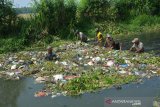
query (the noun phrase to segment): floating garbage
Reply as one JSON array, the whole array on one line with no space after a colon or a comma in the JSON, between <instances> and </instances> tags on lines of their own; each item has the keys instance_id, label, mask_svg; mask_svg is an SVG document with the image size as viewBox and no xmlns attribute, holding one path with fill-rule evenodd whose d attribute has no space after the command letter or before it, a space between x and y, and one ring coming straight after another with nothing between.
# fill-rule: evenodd
<instances>
[{"instance_id":1,"label":"floating garbage","mask_svg":"<svg viewBox=\"0 0 160 107\"><path fill-rule=\"evenodd\" d=\"M131 64L130 60L125 60L126 65L127 64Z\"/></svg>"},{"instance_id":2,"label":"floating garbage","mask_svg":"<svg viewBox=\"0 0 160 107\"><path fill-rule=\"evenodd\" d=\"M15 73L13 72L7 72L5 73L11 77L14 76Z\"/></svg>"},{"instance_id":3,"label":"floating garbage","mask_svg":"<svg viewBox=\"0 0 160 107\"><path fill-rule=\"evenodd\" d=\"M77 43L66 43L56 48L61 51L55 51L60 58L58 61L53 61L49 62L44 59L46 51L42 52L35 51L31 52L21 52L4 55L4 58L0 58L0 68L3 67L1 71L1 77L6 76L6 78L17 79L23 75L32 75L35 77L35 81L39 82L39 83L43 82L49 85L51 91L60 92L57 89L61 88L61 91L67 91L67 94L80 93L79 90L83 92L90 91L90 87L86 88L85 86L94 84L95 89L102 87L106 87L110 84L113 86L120 79L123 84L123 80L129 82L136 80L136 78L141 77L150 77L155 75L160 74L159 63L160 58L155 56L152 54L145 53L139 54L130 53L129 51L121 51L121 52L113 50L108 51L104 48L99 48L98 46L94 46L89 44ZM45 92L37 92L36 96L45 96ZM58 96L55 93L52 97ZM109 84L105 84L106 79ZM86 82L85 85L80 81ZM45 78L46 75L50 78ZM72 59L76 56L75 60ZM117 73L120 74L117 77ZM102 74L104 76L99 76ZM45 81L50 81L46 83ZM73 88L75 89L73 93ZM72 91L68 90L71 89ZM75 73L75 75L72 74ZM76 84L76 89L75 87Z\"/></svg>"},{"instance_id":4,"label":"floating garbage","mask_svg":"<svg viewBox=\"0 0 160 107\"><path fill-rule=\"evenodd\" d=\"M63 95L60 93L55 94L58 96Z\"/></svg>"},{"instance_id":5,"label":"floating garbage","mask_svg":"<svg viewBox=\"0 0 160 107\"><path fill-rule=\"evenodd\" d=\"M97 63L101 61L101 58L100 57L96 57L92 59L92 61Z\"/></svg>"},{"instance_id":6,"label":"floating garbage","mask_svg":"<svg viewBox=\"0 0 160 107\"><path fill-rule=\"evenodd\" d=\"M109 60L107 63L107 66L110 67L114 65L114 61L113 60Z\"/></svg>"},{"instance_id":7,"label":"floating garbage","mask_svg":"<svg viewBox=\"0 0 160 107\"><path fill-rule=\"evenodd\" d=\"M79 78L79 76L65 76L64 79L66 80L70 80L75 78Z\"/></svg>"},{"instance_id":8,"label":"floating garbage","mask_svg":"<svg viewBox=\"0 0 160 107\"><path fill-rule=\"evenodd\" d=\"M135 72L134 71L135 75L140 76L140 72L136 71Z\"/></svg>"},{"instance_id":9,"label":"floating garbage","mask_svg":"<svg viewBox=\"0 0 160 107\"><path fill-rule=\"evenodd\" d=\"M19 80L20 78L21 77L17 76L16 75L15 80Z\"/></svg>"},{"instance_id":10,"label":"floating garbage","mask_svg":"<svg viewBox=\"0 0 160 107\"><path fill-rule=\"evenodd\" d=\"M11 70L15 70L17 67L17 65L12 65L11 68Z\"/></svg>"},{"instance_id":11,"label":"floating garbage","mask_svg":"<svg viewBox=\"0 0 160 107\"><path fill-rule=\"evenodd\" d=\"M21 71L20 70L16 70L15 73L17 75L21 73Z\"/></svg>"},{"instance_id":12,"label":"floating garbage","mask_svg":"<svg viewBox=\"0 0 160 107\"><path fill-rule=\"evenodd\" d=\"M68 65L67 62L62 62L60 63L66 66Z\"/></svg>"},{"instance_id":13,"label":"floating garbage","mask_svg":"<svg viewBox=\"0 0 160 107\"><path fill-rule=\"evenodd\" d=\"M39 77L35 79L36 83L44 83L45 82L45 78L43 77Z\"/></svg>"},{"instance_id":14,"label":"floating garbage","mask_svg":"<svg viewBox=\"0 0 160 107\"><path fill-rule=\"evenodd\" d=\"M154 74L157 74L157 72L155 71L150 71Z\"/></svg>"},{"instance_id":15,"label":"floating garbage","mask_svg":"<svg viewBox=\"0 0 160 107\"><path fill-rule=\"evenodd\" d=\"M17 62L21 63L24 63L24 60L20 60Z\"/></svg>"},{"instance_id":16,"label":"floating garbage","mask_svg":"<svg viewBox=\"0 0 160 107\"><path fill-rule=\"evenodd\" d=\"M19 80L20 78L18 74L19 73L9 72L5 72L4 75L7 75L7 79L15 80Z\"/></svg>"},{"instance_id":17,"label":"floating garbage","mask_svg":"<svg viewBox=\"0 0 160 107\"><path fill-rule=\"evenodd\" d=\"M89 59L90 57L89 56L85 56L85 59Z\"/></svg>"},{"instance_id":18,"label":"floating garbage","mask_svg":"<svg viewBox=\"0 0 160 107\"><path fill-rule=\"evenodd\" d=\"M105 61L105 58L102 58L102 61Z\"/></svg>"},{"instance_id":19,"label":"floating garbage","mask_svg":"<svg viewBox=\"0 0 160 107\"><path fill-rule=\"evenodd\" d=\"M37 97L42 97L49 96L47 95L49 94L44 91L38 91L40 92L36 92L34 96Z\"/></svg>"},{"instance_id":20,"label":"floating garbage","mask_svg":"<svg viewBox=\"0 0 160 107\"><path fill-rule=\"evenodd\" d=\"M58 64L59 62L60 61L56 61L55 64Z\"/></svg>"},{"instance_id":21,"label":"floating garbage","mask_svg":"<svg viewBox=\"0 0 160 107\"><path fill-rule=\"evenodd\" d=\"M38 59L36 58L31 58L31 61L36 61Z\"/></svg>"},{"instance_id":22,"label":"floating garbage","mask_svg":"<svg viewBox=\"0 0 160 107\"><path fill-rule=\"evenodd\" d=\"M63 79L63 75L62 74L58 74L53 76L54 77L54 81L64 80Z\"/></svg>"},{"instance_id":23,"label":"floating garbage","mask_svg":"<svg viewBox=\"0 0 160 107\"><path fill-rule=\"evenodd\" d=\"M87 63L89 64L88 65L92 66L93 65L95 64L91 61Z\"/></svg>"},{"instance_id":24,"label":"floating garbage","mask_svg":"<svg viewBox=\"0 0 160 107\"><path fill-rule=\"evenodd\" d=\"M126 64L120 64L122 65L118 65L123 68L126 68L130 65Z\"/></svg>"},{"instance_id":25,"label":"floating garbage","mask_svg":"<svg viewBox=\"0 0 160 107\"><path fill-rule=\"evenodd\" d=\"M73 66L77 67L79 66L75 63L73 63Z\"/></svg>"},{"instance_id":26,"label":"floating garbage","mask_svg":"<svg viewBox=\"0 0 160 107\"><path fill-rule=\"evenodd\" d=\"M119 74L127 74L127 71L123 71L125 70L121 71L118 71Z\"/></svg>"},{"instance_id":27,"label":"floating garbage","mask_svg":"<svg viewBox=\"0 0 160 107\"><path fill-rule=\"evenodd\" d=\"M21 69L26 67L23 65L21 66L19 66L18 69Z\"/></svg>"},{"instance_id":28,"label":"floating garbage","mask_svg":"<svg viewBox=\"0 0 160 107\"><path fill-rule=\"evenodd\" d=\"M57 97L57 95L52 95L51 98L53 98Z\"/></svg>"},{"instance_id":29,"label":"floating garbage","mask_svg":"<svg viewBox=\"0 0 160 107\"><path fill-rule=\"evenodd\" d=\"M88 64L84 64L85 67L89 65Z\"/></svg>"},{"instance_id":30,"label":"floating garbage","mask_svg":"<svg viewBox=\"0 0 160 107\"><path fill-rule=\"evenodd\" d=\"M146 67L148 65L144 64L141 64L140 67Z\"/></svg>"},{"instance_id":31,"label":"floating garbage","mask_svg":"<svg viewBox=\"0 0 160 107\"><path fill-rule=\"evenodd\" d=\"M51 98L54 98L59 96L63 94L61 93L55 93L57 94L52 94Z\"/></svg>"},{"instance_id":32,"label":"floating garbage","mask_svg":"<svg viewBox=\"0 0 160 107\"><path fill-rule=\"evenodd\" d=\"M80 57L78 60L81 61L83 58Z\"/></svg>"},{"instance_id":33,"label":"floating garbage","mask_svg":"<svg viewBox=\"0 0 160 107\"><path fill-rule=\"evenodd\" d=\"M12 64L17 65L20 63L17 61L13 61Z\"/></svg>"},{"instance_id":34,"label":"floating garbage","mask_svg":"<svg viewBox=\"0 0 160 107\"><path fill-rule=\"evenodd\" d=\"M0 68L2 68L2 64L0 64Z\"/></svg>"},{"instance_id":35,"label":"floating garbage","mask_svg":"<svg viewBox=\"0 0 160 107\"><path fill-rule=\"evenodd\" d=\"M42 66L41 71L44 71L45 69L45 67L43 67Z\"/></svg>"},{"instance_id":36,"label":"floating garbage","mask_svg":"<svg viewBox=\"0 0 160 107\"><path fill-rule=\"evenodd\" d=\"M11 57L9 57L8 61L13 61L13 58Z\"/></svg>"}]
</instances>

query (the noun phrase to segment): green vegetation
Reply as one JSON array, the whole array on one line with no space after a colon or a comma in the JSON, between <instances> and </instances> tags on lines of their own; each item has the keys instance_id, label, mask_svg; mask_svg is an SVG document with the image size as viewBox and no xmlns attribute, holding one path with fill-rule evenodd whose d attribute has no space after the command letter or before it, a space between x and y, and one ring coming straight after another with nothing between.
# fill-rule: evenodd
<instances>
[{"instance_id":1,"label":"green vegetation","mask_svg":"<svg viewBox=\"0 0 160 107\"><path fill-rule=\"evenodd\" d=\"M47 52L42 50L38 49L38 51L23 51L10 54L10 53L0 55L0 60L1 64L0 71L0 77L8 79L14 79L12 80L18 79L23 76L33 76L37 79L38 77L43 78L46 85L46 89L50 92L56 93L66 92L67 95L78 95L85 92L91 92L105 88L109 88L114 86L118 88L120 85L128 83L133 82L146 77L156 76L160 75L160 60L159 56L155 56L154 54L146 53L142 53L140 54L127 51L118 51L116 50L106 51L106 49L95 46L89 44L77 42L76 43L65 41L59 40L57 47L54 48L54 52L61 58L56 61L46 61L44 58ZM62 75L64 79L56 80L55 78L56 75ZM12 66L16 66L13 71L10 69L14 67ZM51 46L55 46L54 42Z\"/></svg>"},{"instance_id":2,"label":"green vegetation","mask_svg":"<svg viewBox=\"0 0 160 107\"><path fill-rule=\"evenodd\" d=\"M7 0L1 0L0 3L0 38L1 36L5 36L5 35L10 33L7 31L14 32L15 28L14 30L15 25L16 15L14 9L12 9L12 3Z\"/></svg>"},{"instance_id":3,"label":"green vegetation","mask_svg":"<svg viewBox=\"0 0 160 107\"><path fill-rule=\"evenodd\" d=\"M8 65L4 65L8 59L14 57L16 60L12 62L16 64L16 61L25 62L28 64L26 68L19 63L15 65L23 76L35 74L38 77L45 77L49 80L45 81L49 90L53 92L58 91L64 92L65 90L70 95L77 95L85 92L89 92L106 87L108 88L114 85L120 85L134 81L145 76L150 76L159 75L160 58L152 54L146 53L140 54L130 53L127 51L110 51L106 52L106 49L98 48L94 45L79 43L75 43L76 38L74 35L76 29L82 31L92 39L95 35L95 28L99 28L104 34L109 33L115 36L123 35L124 36L131 36L135 34L140 34L145 32L160 31L160 0L89 0L34 0L32 7L27 10L24 7L24 11L31 11L32 8L32 14L23 15L17 14L10 1L6 0L1 0L0 3L0 60L5 69L1 70L11 69L13 65L12 63L8 63ZM61 59L55 62L50 62L43 60L46 50L44 51L48 44L54 47L54 50L59 57ZM59 82L55 84L52 84L53 76L57 74L63 74L63 76L71 76L75 75L79 78L73 78L69 80ZM113 60L114 66L108 66L109 60ZM8 76L12 75L12 73L4 71L3 73ZM104 61L93 62L97 57ZM6 53L8 52L17 52L10 54L1 55L1 53ZM16 51L27 50L27 51L18 52ZM146 39L147 43L151 41Z\"/></svg>"},{"instance_id":4,"label":"green vegetation","mask_svg":"<svg viewBox=\"0 0 160 107\"><path fill-rule=\"evenodd\" d=\"M72 95L83 94L81 93L88 92L94 92L98 89L104 88L105 87L109 88L113 86L113 85L117 86L121 84L124 84L135 81L139 78L137 77L132 75L130 76L125 76L119 75L115 73L116 74L103 74L103 72L99 71L95 71L97 72L91 72L84 74L79 78L73 79L69 81L64 85L59 87L59 90L66 91L67 91L67 94Z\"/></svg>"},{"instance_id":5,"label":"green vegetation","mask_svg":"<svg viewBox=\"0 0 160 107\"><path fill-rule=\"evenodd\" d=\"M13 8L11 2L7 0L1 0L0 5L0 34L1 44L0 53L16 51L24 49L33 45L39 43L39 41L44 42L43 44L48 44L53 42L55 37L58 37L65 40L69 39L72 40L74 39L74 32L77 28L82 31L91 37L94 37L95 33L95 28L98 27L102 30L103 33L109 33L115 35L115 36L120 35L125 35L129 36L135 34L139 34L144 32L148 32L160 30L160 0L154 0L156 1L148 0L89 0L39 0L41 1L34 0L31 7L22 9L23 10L32 11L31 15L24 16L16 15L16 11L19 11L20 9Z\"/></svg>"}]
</instances>

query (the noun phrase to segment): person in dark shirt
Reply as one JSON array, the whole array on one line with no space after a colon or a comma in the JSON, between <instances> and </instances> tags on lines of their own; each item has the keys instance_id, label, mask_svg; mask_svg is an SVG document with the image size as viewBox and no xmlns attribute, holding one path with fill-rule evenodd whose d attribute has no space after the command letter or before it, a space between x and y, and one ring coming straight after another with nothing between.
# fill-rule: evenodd
<instances>
[{"instance_id":1,"label":"person in dark shirt","mask_svg":"<svg viewBox=\"0 0 160 107\"><path fill-rule=\"evenodd\" d=\"M53 50L51 46L48 46L47 49L48 52L45 58L47 60L51 61L55 59L56 60L57 59L57 55L51 50Z\"/></svg>"},{"instance_id":2,"label":"person in dark shirt","mask_svg":"<svg viewBox=\"0 0 160 107\"><path fill-rule=\"evenodd\" d=\"M121 44L119 42L115 42L113 38L108 34L107 33L106 40L104 47L117 50L121 50Z\"/></svg>"}]
</instances>

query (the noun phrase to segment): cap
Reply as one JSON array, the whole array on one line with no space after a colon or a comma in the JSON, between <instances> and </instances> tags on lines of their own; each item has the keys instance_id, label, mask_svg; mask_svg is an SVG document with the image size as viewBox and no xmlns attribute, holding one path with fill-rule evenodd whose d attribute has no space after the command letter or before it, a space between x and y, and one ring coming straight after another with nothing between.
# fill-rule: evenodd
<instances>
[{"instance_id":1,"label":"cap","mask_svg":"<svg viewBox=\"0 0 160 107\"><path fill-rule=\"evenodd\" d=\"M97 33L99 31L101 30L98 28L96 28Z\"/></svg>"},{"instance_id":2,"label":"cap","mask_svg":"<svg viewBox=\"0 0 160 107\"><path fill-rule=\"evenodd\" d=\"M140 40L138 38L134 38L132 41L132 43L134 43Z\"/></svg>"},{"instance_id":3,"label":"cap","mask_svg":"<svg viewBox=\"0 0 160 107\"><path fill-rule=\"evenodd\" d=\"M107 38L112 37L108 34L107 34Z\"/></svg>"},{"instance_id":4,"label":"cap","mask_svg":"<svg viewBox=\"0 0 160 107\"><path fill-rule=\"evenodd\" d=\"M52 49L52 47L50 46L48 46L47 49Z\"/></svg>"}]
</instances>

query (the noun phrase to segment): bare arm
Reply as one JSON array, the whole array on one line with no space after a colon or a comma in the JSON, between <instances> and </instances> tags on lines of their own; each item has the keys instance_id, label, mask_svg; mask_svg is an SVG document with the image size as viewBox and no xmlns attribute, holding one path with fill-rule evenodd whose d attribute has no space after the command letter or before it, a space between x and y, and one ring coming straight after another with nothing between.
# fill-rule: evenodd
<instances>
[{"instance_id":1,"label":"bare arm","mask_svg":"<svg viewBox=\"0 0 160 107\"><path fill-rule=\"evenodd\" d=\"M120 52L122 49L122 43L120 43Z\"/></svg>"}]
</instances>

